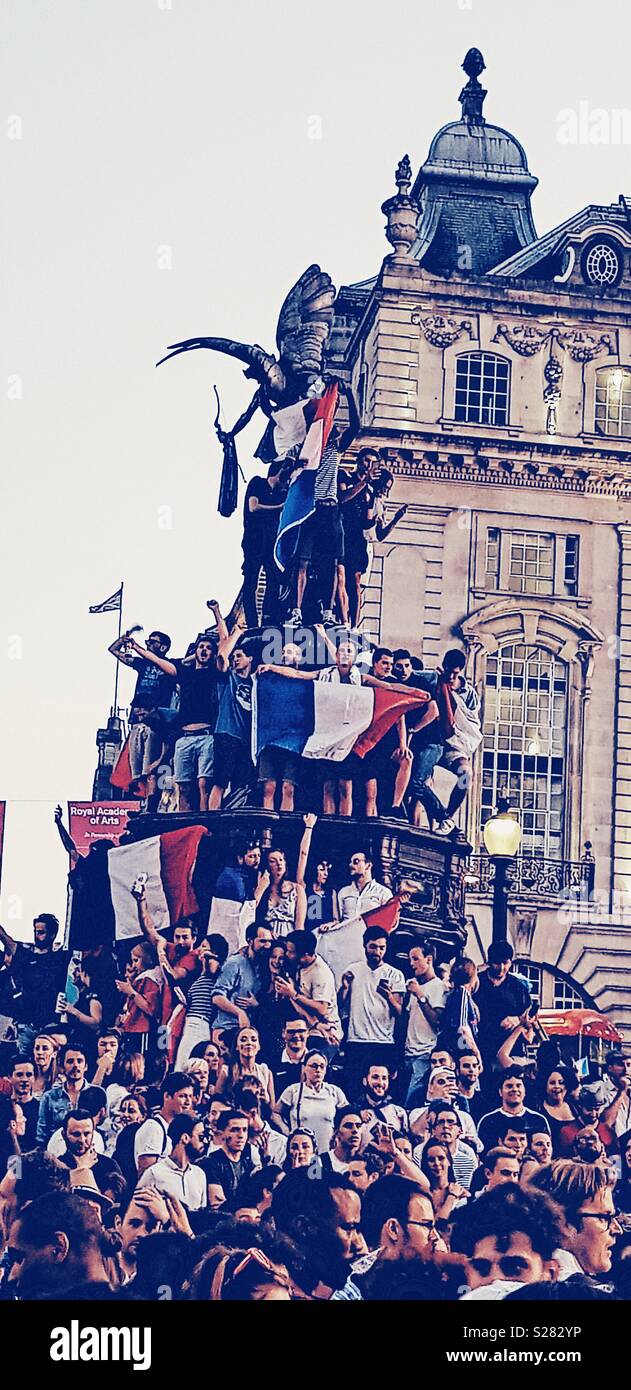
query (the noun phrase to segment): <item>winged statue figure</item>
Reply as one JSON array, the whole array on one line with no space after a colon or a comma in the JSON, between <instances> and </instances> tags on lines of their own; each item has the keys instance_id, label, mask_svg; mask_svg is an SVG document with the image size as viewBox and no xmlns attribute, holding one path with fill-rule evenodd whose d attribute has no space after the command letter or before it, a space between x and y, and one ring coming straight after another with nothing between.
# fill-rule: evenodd
<instances>
[{"instance_id":1,"label":"winged statue figure","mask_svg":"<svg viewBox=\"0 0 631 1390\"><path fill-rule=\"evenodd\" d=\"M335 290L329 275L314 264L307 268L285 298L279 316L276 337L278 355L272 355L257 344L251 345L220 337L197 337L172 344L158 365L188 351L206 349L234 357L246 364L243 376L259 384L250 403L229 432L221 429L216 416L215 427L224 451L224 466L218 507L222 515L230 515L236 506L237 472L235 437L249 422L260 408L270 421L254 456L268 462L279 455L274 440L274 412L294 404L306 396L324 370L325 350L333 322Z\"/></svg>"}]
</instances>

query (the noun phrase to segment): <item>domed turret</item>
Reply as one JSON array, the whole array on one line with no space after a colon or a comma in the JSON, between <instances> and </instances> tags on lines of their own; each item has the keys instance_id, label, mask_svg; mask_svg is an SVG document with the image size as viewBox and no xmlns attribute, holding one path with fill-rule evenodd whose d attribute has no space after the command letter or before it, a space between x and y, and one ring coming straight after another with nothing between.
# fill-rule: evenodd
<instances>
[{"instance_id":1,"label":"domed turret","mask_svg":"<svg viewBox=\"0 0 631 1390\"><path fill-rule=\"evenodd\" d=\"M482 113L486 92L478 80L485 63L478 49L470 49L462 65L469 79L460 94L461 118L442 127L432 141L428 156L417 177L411 194L421 206L417 239L411 254L435 275L455 271L482 274L537 238L529 201L538 180L529 172L525 151L512 134L500 127L487 123Z\"/></svg>"}]
</instances>

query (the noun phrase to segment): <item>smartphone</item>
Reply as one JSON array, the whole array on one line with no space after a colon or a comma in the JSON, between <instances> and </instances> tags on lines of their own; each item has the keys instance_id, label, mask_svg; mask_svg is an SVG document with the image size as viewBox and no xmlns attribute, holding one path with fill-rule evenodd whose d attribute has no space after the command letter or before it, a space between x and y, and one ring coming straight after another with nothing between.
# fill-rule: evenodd
<instances>
[{"instance_id":1,"label":"smartphone","mask_svg":"<svg viewBox=\"0 0 631 1390\"><path fill-rule=\"evenodd\" d=\"M134 891L139 891L146 886L148 879L148 875L146 872L142 872L137 875L132 886Z\"/></svg>"}]
</instances>

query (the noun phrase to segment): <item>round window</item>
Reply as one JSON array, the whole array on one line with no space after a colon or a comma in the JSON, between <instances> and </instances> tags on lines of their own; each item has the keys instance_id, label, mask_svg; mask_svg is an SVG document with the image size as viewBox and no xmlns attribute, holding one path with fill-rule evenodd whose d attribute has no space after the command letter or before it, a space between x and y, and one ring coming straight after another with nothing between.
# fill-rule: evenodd
<instances>
[{"instance_id":1,"label":"round window","mask_svg":"<svg viewBox=\"0 0 631 1390\"><path fill-rule=\"evenodd\" d=\"M585 256L584 269L586 278L590 283L600 285L613 285L617 282L620 272L620 263L619 256L609 243L602 242L593 244Z\"/></svg>"}]
</instances>

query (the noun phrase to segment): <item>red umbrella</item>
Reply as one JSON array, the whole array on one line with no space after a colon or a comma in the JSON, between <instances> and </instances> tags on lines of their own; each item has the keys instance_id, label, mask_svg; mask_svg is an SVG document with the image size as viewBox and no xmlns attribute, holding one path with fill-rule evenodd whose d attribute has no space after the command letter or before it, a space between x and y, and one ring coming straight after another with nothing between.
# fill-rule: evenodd
<instances>
[{"instance_id":1,"label":"red umbrella","mask_svg":"<svg viewBox=\"0 0 631 1390\"><path fill-rule=\"evenodd\" d=\"M538 1019L547 1033L552 1035L579 1036L598 1038L617 1043L622 1043L622 1037L611 1021L604 1014L588 1009L573 1009L569 1010L544 1010L539 1012Z\"/></svg>"}]
</instances>

